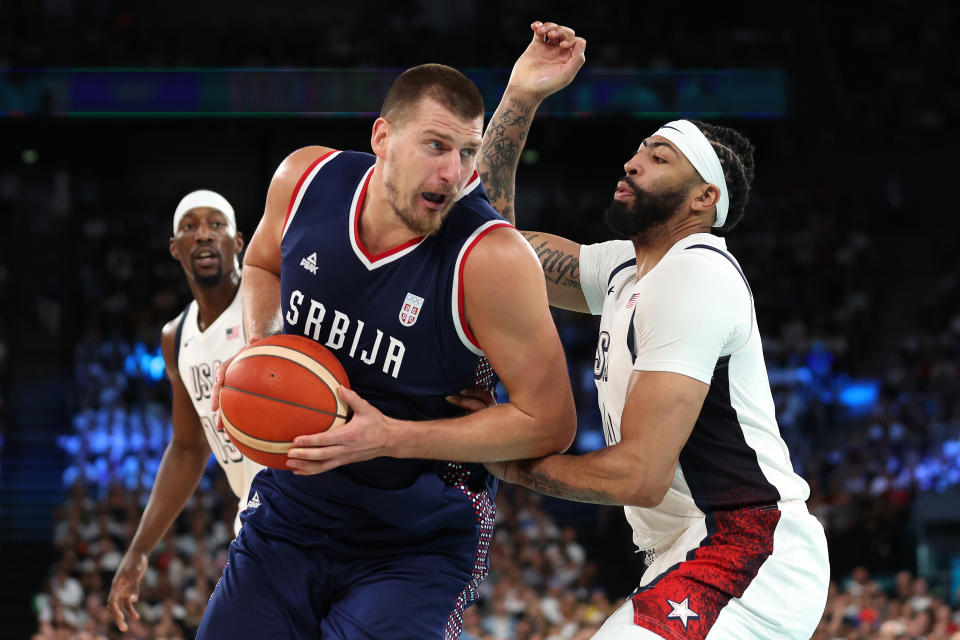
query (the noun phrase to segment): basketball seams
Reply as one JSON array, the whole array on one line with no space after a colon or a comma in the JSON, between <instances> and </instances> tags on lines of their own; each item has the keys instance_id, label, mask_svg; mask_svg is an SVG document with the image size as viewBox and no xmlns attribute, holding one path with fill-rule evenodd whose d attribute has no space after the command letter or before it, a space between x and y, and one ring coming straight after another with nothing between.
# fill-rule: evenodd
<instances>
[{"instance_id":1,"label":"basketball seams","mask_svg":"<svg viewBox=\"0 0 960 640\"><path fill-rule=\"evenodd\" d=\"M290 348L277 345L259 345L255 344L244 351L235 358L234 362L255 356L261 356L276 357L300 366L316 376L328 389L335 399L338 417L349 413L349 409L336 392L336 388L339 384L337 378L326 365L305 354ZM342 377L346 377L345 371Z\"/></svg>"},{"instance_id":2,"label":"basketball seams","mask_svg":"<svg viewBox=\"0 0 960 640\"><path fill-rule=\"evenodd\" d=\"M274 441L258 438L244 432L238 428L229 420L225 414L221 410L221 420L230 437L236 439L237 442L249 448L266 453L275 454L286 454L293 446L292 441Z\"/></svg>"},{"instance_id":3,"label":"basketball seams","mask_svg":"<svg viewBox=\"0 0 960 640\"><path fill-rule=\"evenodd\" d=\"M290 406L307 410L342 419L347 420L348 416L318 408L296 403L278 398L246 390L231 386L225 385L221 388L226 389L242 394L251 396L270 401L281 403Z\"/></svg>"}]
</instances>

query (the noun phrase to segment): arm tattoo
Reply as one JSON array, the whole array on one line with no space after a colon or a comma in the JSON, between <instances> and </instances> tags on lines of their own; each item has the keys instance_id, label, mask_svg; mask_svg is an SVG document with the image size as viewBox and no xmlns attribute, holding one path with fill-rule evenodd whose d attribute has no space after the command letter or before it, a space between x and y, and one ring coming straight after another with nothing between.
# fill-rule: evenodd
<instances>
[{"instance_id":1,"label":"arm tattoo","mask_svg":"<svg viewBox=\"0 0 960 640\"><path fill-rule=\"evenodd\" d=\"M561 250L556 249L550 246L547 240L538 240L538 234L524 231L520 232L532 247L540 260L544 273L545 279L549 282L562 286L581 289L579 270L579 260L573 255Z\"/></svg>"},{"instance_id":2,"label":"arm tattoo","mask_svg":"<svg viewBox=\"0 0 960 640\"><path fill-rule=\"evenodd\" d=\"M577 478L570 482L565 482L553 476L543 468L534 465L535 461L517 462L514 481L539 493L564 499L581 502L596 504L620 506L624 503L605 491L583 486L577 486ZM593 457L599 457L604 455L605 450L601 449L587 455Z\"/></svg>"},{"instance_id":3,"label":"arm tattoo","mask_svg":"<svg viewBox=\"0 0 960 640\"><path fill-rule=\"evenodd\" d=\"M481 180L490 198L492 204L510 223L515 223L514 203L516 170L530 127L535 106L513 96L506 104L501 104L491 119L483 138L478 169Z\"/></svg>"}]
</instances>

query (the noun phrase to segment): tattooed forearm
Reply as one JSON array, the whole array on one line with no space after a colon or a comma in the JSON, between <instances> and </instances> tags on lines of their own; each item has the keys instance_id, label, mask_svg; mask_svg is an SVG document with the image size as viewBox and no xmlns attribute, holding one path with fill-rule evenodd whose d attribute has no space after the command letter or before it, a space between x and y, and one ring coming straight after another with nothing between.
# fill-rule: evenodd
<instances>
[{"instance_id":1,"label":"tattooed forearm","mask_svg":"<svg viewBox=\"0 0 960 640\"><path fill-rule=\"evenodd\" d=\"M514 96L506 97L494 114L483 137L478 168L480 177L494 207L511 223L515 223L514 203L516 170L530 127L536 105L529 101Z\"/></svg>"},{"instance_id":2,"label":"tattooed forearm","mask_svg":"<svg viewBox=\"0 0 960 640\"><path fill-rule=\"evenodd\" d=\"M564 251L550 247L549 241L537 239L539 234L521 231L521 233L534 250L541 262L546 280L555 284L580 289L579 262L578 258Z\"/></svg>"},{"instance_id":3,"label":"tattooed forearm","mask_svg":"<svg viewBox=\"0 0 960 640\"><path fill-rule=\"evenodd\" d=\"M624 505L623 501L604 491L590 487L581 486L563 481L553 475L537 460L531 461L519 461L510 465L514 467L510 480L527 487L539 493L564 499L587 503L609 505ZM550 456L550 458L565 458L569 456ZM575 478L583 478L583 474L578 474Z\"/></svg>"}]
</instances>

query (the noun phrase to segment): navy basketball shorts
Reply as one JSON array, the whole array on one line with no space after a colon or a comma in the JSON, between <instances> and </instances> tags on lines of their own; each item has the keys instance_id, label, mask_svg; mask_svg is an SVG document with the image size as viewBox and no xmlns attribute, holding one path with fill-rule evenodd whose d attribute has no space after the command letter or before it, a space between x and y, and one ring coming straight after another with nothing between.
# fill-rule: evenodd
<instances>
[{"instance_id":1,"label":"navy basketball shorts","mask_svg":"<svg viewBox=\"0 0 960 640\"><path fill-rule=\"evenodd\" d=\"M420 548L355 548L329 545L306 547L258 532L247 524L230 547L227 564L209 602L197 636L198 640L282 639L339 640L442 640L459 638L463 609L477 598L476 588L483 576L476 576L476 559L431 552L428 544Z\"/></svg>"},{"instance_id":2,"label":"navy basketball shorts","mask_svg":"<svg viewBox=\"0 0 960 640\"><path fill-rule=\"evenodd\" d=\"M656 559L644 575L640 588L611 616L594 636L594 640L808 640L816 628L825 606L829 579L829 564L824 533L821 525L807 510L803 501L784 501L769 507L714 512L685 531L669 548L657 553Z\"/></svg>"}]
</instances>

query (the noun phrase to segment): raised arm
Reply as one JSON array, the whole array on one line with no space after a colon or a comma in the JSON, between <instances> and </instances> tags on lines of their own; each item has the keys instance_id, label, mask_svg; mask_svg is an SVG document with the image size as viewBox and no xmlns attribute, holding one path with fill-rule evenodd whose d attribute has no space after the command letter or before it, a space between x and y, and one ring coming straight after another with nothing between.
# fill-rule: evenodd
<instances>
[{"instance_id":1,"label":"raised arm","mask_svg":"<svg viewBox=\"0 0 960 640\"><path fill-rule=\"evenodd\" d=\"M565 450L572 441L576 426L576 416L563 350L547 305L541 270L530 248L514 229L506 227L491 231L473 249L464 268L465 308L469 327L509 392L510 402L456 418L417 422L389 419L350 390L340 387L340 394L354 409L354 417L343 427L323 433L298 437L288 457L296 473L319 473L345 464L382 456L479 462L540 456Z\"/></svg>"},{"instance_id":2,"label":"raised arm","mask_svg":"<svg viewBox=\"0 0 960 640\"><path fill-rule=\"evenodd\" d=\"M172 387L172 413L173 435L165 450L148 502L130 546L123 558L114 577L107 601L109 611L121 632L127 630L125 614L140 618L132 604L138 600L140 582L147 567L149 555L181 511L198 484L211 452L199 418L177 369L175 337L178 319L167 324L162 332L161 345L166 371Z\"/></svg>"},{"instance_id":3,"label":"raised arm","mask_svg":"<svg viewBox=\"0 0 960 640\"><path fill-rule=\"evenodd\" d=\"M573 30L551 22L545 23L538 21L531 24L533 35L531 42L515 64L502 99L488 125L484 135L478 165L479 174L494 207L512 223L516 224L514 205L516 169L536 110L542 101L571 82L585 60L586 39L576 36Z\"/></svg>"},{"instance_id":4,"label":"raised arm","mask_svg":"<svg viewBox=\"0 0 960 640\"><path fill-rule=\"evenodd\" d=\"M584 62L585 40L576 36L572 29L551 23L534 22L531 27L534 33L531 42L515 64L502 99L485 131L478 164L480 176L494 207L506 218L516 225L515 202L515 181L518 164L536 110L545 98L568 85ZM521 232L534 249L542 264L550 304L561 308L588 313L589 309L580 289L579 272L579 244L561 237L537 232Z\"/></svg>"}]
</instances>

